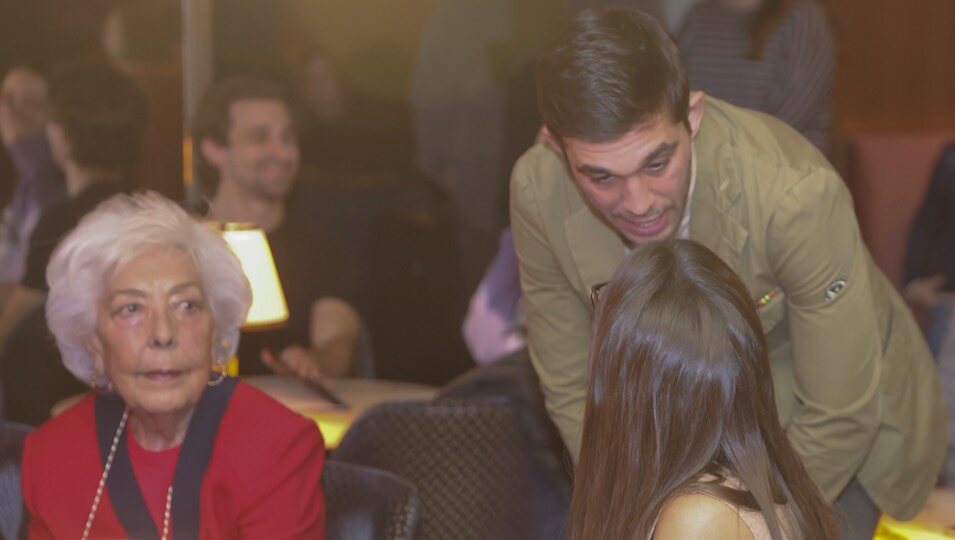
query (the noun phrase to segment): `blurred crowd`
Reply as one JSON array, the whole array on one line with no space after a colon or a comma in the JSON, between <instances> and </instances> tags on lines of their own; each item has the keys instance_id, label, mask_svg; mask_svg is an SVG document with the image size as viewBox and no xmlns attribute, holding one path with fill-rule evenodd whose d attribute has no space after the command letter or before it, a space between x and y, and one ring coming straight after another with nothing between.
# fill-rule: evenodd
<instances>
[{"instance_id":1,"label":"blurred crowd","mask_svg":"<svg viewBox=\"0 0 955 540\"><path fill-rule=\"evenodd\" d=\"M702 241L689 222L694 192L713 170L760 170L774 181L784 176L750 155L759 154L770 139L810 177L824 170L842 186L826 193L839 200L848 193L831 165L832 89L839 49L825 4L817 0L701 0L693 2L586 0L440 0L421 8L369 7L348 26L333 22L352 14L345 8L304 1L213 0L212 81L188 118L184 116L182 12L175 0L97 0L80 3L51 1L4 2L0 36L0 208L0 380L4 418L36 425L47 419L52 404L87 387L64 362L47 326L52 261L59 243L105 200L145 190L159 193L202 221L251 223L266 232L291 315L281 328L243 332L237 346L240 375L286 373L314 383L330 377L374 377L441 385L473 369L523 354L541 378L544 402L572 458L600 478L599 422L583 413L600 405L591 393L600 375L590 364L613 366L615 353L591 349L590 332L609 324L616 305L598 309L599 290L634 251L665 258L639 246L655 224L629 222L637 192L620 194L622 211L611 202L613 172L584 162L609 153L603 145L635 137L664 116L643 118L622 135L600 124L600 136L574 131L560 122L585 123L563 93L565 78L547 79L542 51L556 57L579 44L560 29L582 10L616 5L644 10L636 26L658 42L675 43L671 73L684 75L690 101L678 121L696 139L704 112L730 126L719 143L698 142L680 155L676 143L646 158L648 168L664 155L658 178L679 155L689 181L677 203L684 219L667 224L667 237ZM955 147L949 146L940 158L910 236L901 296L918 317L942 379L942 395L955 402ZM792 255L785 266L754 256L727 271L743 273L766 262L765 273L753 272L753 283L779 278L756 303L762 322L739 331L770 335L772 350L752 353L768 362L793 340L786 362L798 365L809 352L836 354L823 329L797 326L851 288L849 272L879 273L842 262L842 253L816 261ZM863 459L848 474L801 454L844 416L812 395L814 371L796 369L773 383L794 402L785 422L804 422L784 433L773 417L762 436L798 439L796 453L788 445L770 458L810 463L779 467L792 490L808 493L802 510L827 503L803 479L826 469L825 497L852 512L844 498L857 489L863 509L894 505L858 480ZM538 175L558 170L582 183L574 193L543 196ZM814 303L800 296L787 272L801 261L812 280L827 273ZM838 233L858 229L850 204L833 205ZM896 293L874 277L872 311L895 303ZM669 246L677 259L698 257L715 273L724 267L678 242ZM584 539L590 510L577 494L574 535ZM765 315L783 301L804 317ZM706 468L730 492L739 477ZM776 321L795 319L785 339L771 332ZM754 182L749 198L769 197L773 189ZM735 161L713 165L716 155L732 145ZM590 293L592 306L561 303L565 299ZM728 240L709 246L722 256L734 237L719 226ZM942 481L955 482L955 458L950 458ZM866 423L868 400L848 422ZM691 265L670 270L696 283ZM560 212L569 240L553 232ZM587 221L568 210L578 203L589 211ZM866 250L857 235L844 243L846 248ZM835 530L825 519L805 530ZM597 112L619 122L621 116L610 107ZM811 407L826 421L798 416ZM612 241L593 231L615 230ZM580 432L594 436L580 449ZM724 181L718 198L735 189ZM898 353L883 343L884 357Z\"/></svg>"}]
</instances>

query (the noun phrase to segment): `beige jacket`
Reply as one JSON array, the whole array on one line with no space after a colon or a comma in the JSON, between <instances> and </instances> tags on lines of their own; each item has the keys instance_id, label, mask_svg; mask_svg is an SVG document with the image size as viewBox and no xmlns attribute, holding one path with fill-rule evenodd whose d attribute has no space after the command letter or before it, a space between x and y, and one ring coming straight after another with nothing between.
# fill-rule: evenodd
<instances>
[{"instance_id":1,"label":"beige jacket","mask_svg":"<svg viewBox=\"0 0 955 540\"><path fill-rule=\"evenodd\" d=\"M773 290L777 296L759 310L768 343L780 420L814 480L833 501L855 476L878 506L896 518L911 518L925 502L942 464L946 445L946 412L932 357L908 308L871 258L861 238L849 191L825 158L793 129L768 116L708 98L702 124L694 143L698 174L691 209L690 237L712 249L739 274L755 301ZM518 161L511 182L512 227L519 261L531 356L541 380L548 409L573 454L577 455L587 384L587 359L593 311L588 293L593 285L608 281L625 256L624 241L587 206L559 156L545 144L537 144Z\"/></svg>"}]
</instances>

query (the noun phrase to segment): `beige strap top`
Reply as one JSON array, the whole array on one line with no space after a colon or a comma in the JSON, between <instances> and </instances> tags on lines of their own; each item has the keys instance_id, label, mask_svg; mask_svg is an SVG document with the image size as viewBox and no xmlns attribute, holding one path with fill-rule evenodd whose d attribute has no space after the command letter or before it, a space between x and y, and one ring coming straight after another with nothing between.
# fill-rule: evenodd
<instances>
[{"instance_id":1,"label":"beige strap top","mask_svg":"<svg viewBox=\"0 0 955 540\"><path fill-rule=\"evenodd\" d=\"M691 489L688 493L704 495L718 501L732 509L740 518L747 527L755 540L773 540L764 517L760 511L736 506L707 492ZM777 518L782 526L786 523L786 513L783 505L777 505L776 510ZM741 489L741 483L735 479L727 479L723 484L736 489ZM784 538L789 538L785 530L782 530ZM652 531L650 537L652 539Z\"/></svg>"},{"instance_id":2,"label":"beige strap top","mask_svg":"<svg viewBox=\"0 0 955 540\"><path fill-rule=\"evenodd\" d=\"M772 540L772 538L764 517L761 512L744 508L737 507L717 497L713 498L730 507L736 512L750 531L753 536L754 540ZM782 522L782 514L781 509L777 508L777 516Z\"/></svg>"}]
</instances>

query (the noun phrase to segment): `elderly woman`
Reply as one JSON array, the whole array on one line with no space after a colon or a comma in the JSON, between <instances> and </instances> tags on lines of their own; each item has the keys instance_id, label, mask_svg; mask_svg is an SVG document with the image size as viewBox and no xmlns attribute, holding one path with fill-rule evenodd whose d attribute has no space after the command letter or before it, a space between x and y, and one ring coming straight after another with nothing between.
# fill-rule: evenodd
<instances>
[{"instance_id":1,"label":"elderly woman","mask_svg":"<svg viewBox=\"0 0 955 540\"><path fill-rule=\"evenodd\" d=\"M249 386L225 376L224 364L236 349L239 330L251 302L251 291L238 261L217 233L193 220L176 205L155 194L116 195L83 219L58 247L48 267L47 318L68 369L96 391L28 436L23 454L22 482L31 538L185 538L322 538L324 529L324 502L320 485L325 447L317 426Z\"/></svg>"}]
</instances>

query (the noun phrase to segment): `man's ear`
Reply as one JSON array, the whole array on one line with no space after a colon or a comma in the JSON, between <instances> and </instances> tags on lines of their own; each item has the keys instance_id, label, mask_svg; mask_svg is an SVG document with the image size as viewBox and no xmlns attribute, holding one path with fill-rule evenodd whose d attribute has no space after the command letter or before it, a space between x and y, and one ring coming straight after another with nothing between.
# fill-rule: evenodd
<instances>
[{"instance_id":1,"label":"man's ear","mask_svg":"<svg viewBox=\"0 0 955 540\"><path fill-rule=\"evenodd\" d=\"M701 91L695 91L690 94L688 114L688 119L691 135L693 137L695 137L699 131L703 116L705 105L705 94Z\"/></svg>"},{"instance_id":2,"label":"man's ear","mask_svg":"<svg viewBox=\"0 0 955 540\"><path fill-rule=\"evenodd\" d=\"M536 142L544 141L563 157L563 147L559 139L549 131L545 124L541 128L536 138Z\"/></svg>"},{"instance_id":3,"label":"man's ear","mask_svg":"<svg viewBox=\"0 0 955 540\"><path fill-rule=\"evenodd\" d=\"M207 137L202 139L199 149L204 159L217 168L222 166L224 159L224 155L226 151L225 147L216 142L211 138Z\"/></svg>"}]
</instances>

